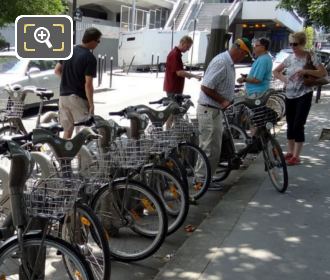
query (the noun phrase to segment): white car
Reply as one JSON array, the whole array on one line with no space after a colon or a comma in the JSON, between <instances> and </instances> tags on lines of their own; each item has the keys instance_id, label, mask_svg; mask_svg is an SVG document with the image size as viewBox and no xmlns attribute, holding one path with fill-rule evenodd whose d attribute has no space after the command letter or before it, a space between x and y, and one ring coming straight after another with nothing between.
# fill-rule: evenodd
<instances>
[{"instance_id":1,"label":"white car","mask_svg":"<svg viewBox=\"0 0 330 280\"><path fill-rule=\"evenodd\" d=\"M4 52L0 52L0 96L3 88L8 84L19 84L23 86L34 86L39 87L46 88L54 92L54 98L49 102L54 102L58 100L59 94L60 79L54 72L54 68L57 61L45 60L40 60L18 59L13 51L6 51ZM40 102L39 97L33 94L29 94L31 95L26 96L24 108L38 107Z\"/></svg>"},{"instance_id":2,"label":"white car","mask_svg":"<svg viewBox=\"0 0 330 280\"><path fill-rule=\"evenodd\" d=\"M277 53L274 60L273 61L273 70L286 59L289 55L293 53L292 49L282 49L281 51Z\"/></svg>"}]
</instances>

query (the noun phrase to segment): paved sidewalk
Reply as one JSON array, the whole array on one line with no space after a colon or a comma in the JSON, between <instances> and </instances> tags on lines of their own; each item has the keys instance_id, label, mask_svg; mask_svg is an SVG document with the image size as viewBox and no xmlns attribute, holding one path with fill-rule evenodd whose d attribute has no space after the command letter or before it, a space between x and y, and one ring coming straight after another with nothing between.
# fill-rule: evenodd
<instances>
[{"instance_id":1,"label":"paved sidewalk","mask_svg":"<svg viewBox=\"0 0 330 280\"><path fill-rule=\"evenodd\" d=\"M290 184L286 194L279 194L274 190L266 173L263 172L264 168L262 156L251 166L231 189L192 235L181 247L176 253L174 258L162 268L154 280L186 279L211 280L258 280L262 279L273 280L285 279L296 280L321 280L330 279L330 232L329 228L330 220L330 141L318 141L322 128L330 128L330 91L326 90L321 98L319 105L314 103L306 127L307 137L302 157L303 162L300 166L288 167ZM279 139L281 143L285 143L285 130L282 130Z\"/></svg>"}]
</instances>

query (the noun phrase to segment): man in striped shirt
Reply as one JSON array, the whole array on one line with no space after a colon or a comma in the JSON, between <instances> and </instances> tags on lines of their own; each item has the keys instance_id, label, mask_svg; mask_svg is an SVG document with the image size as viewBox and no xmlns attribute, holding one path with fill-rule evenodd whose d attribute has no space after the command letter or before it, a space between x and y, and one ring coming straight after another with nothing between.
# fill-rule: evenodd
<instances>
[{"instance_id":1,"label":"man in striped shirt","mask_svg":"<svg viewBox=\"0 0 330 280\"><path fill-rule=\"evenodd\" d=\"M247 55L251 56L252 48L250 41L246 38L242 38L236 40L230 50L221 53L214 57L207 68L202 82L201 89L198 101L197 111L197 115L200 134L199 137L199 144L208 157L211 167L211 174L214 175L219 161L221 149L222 136L223 130L221 109L225 108L230 104L234 97L235 81L235 71L234 64L242 61ZM196 170L197 178L203 178L201 166L197 161ZM199 184L198 179L195 184Z\"/></svg>"}]
</instances>

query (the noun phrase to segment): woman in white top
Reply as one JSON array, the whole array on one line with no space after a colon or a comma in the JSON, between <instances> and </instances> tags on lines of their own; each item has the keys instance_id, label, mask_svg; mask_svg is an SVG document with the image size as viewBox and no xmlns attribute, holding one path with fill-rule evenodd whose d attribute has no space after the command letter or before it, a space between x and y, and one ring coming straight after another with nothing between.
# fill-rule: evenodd
<instances>
[{"instance_id":1,"label":"woman in white top","mask_svg":"<svg viewBox=\"0 0 330 280\"><path fill-rule=\"evenodd\" d=\"M303 75L309 75L317 77L325 77L327 74L326 70L316 56L316 55L305 50L306 38L306 34L303 32L297 32L289 35L289 43L294 53L287 58L273 71L274 77L285 83L286 105L287 134L288 148L287 154L285 156L288 165L295 165L300 164L300 155L304 141L305 141L304 128L311 107L313 92L313 87L305 86L303 83ZM303 69L309 56L316 70L309 70ZM282 72L286 70L284 75Z\"/></svg>"}]
</instances>

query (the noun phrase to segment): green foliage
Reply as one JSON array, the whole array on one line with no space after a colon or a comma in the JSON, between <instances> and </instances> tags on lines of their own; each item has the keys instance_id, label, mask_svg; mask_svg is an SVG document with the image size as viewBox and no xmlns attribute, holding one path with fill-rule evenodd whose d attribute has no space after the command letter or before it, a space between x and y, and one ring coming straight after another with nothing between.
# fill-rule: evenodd
<instances>
[{"instance_id":1,"label":"green foliage","mask_svg":"<svg viewBox=\"0 0 330 280\"><path fill-rule=\"evenodd\" d=\"M279 6L277 7L285 9L291 11L296 10L299 15L305 19L307 25L315 24L319 26L324 26L322 27L330 28L330 0L281 0Z\"/></svg>"},{"instance_id":2,"label":"green foliage","mask_svg":"<svg viewBox=\"0 0 330 280\"><path fill-rule=\"evenodd\" d=\"M309 50L313 48L314 35L314 31L313 27L309 26L310 27L306 27L304 30L306 34L307 40L306 45L306 49L308 49Z\"/></svg>"},{"instance_id":3,"label":"green foliage","mask_svg":"<svg viewBox=\"0 0 330 280\"><path fill-rule=\"evenodd\" d=\"M22 15L49 15L64 14L66 7L66 3L62 0L0 0L0 26L10 23L14 22L17 16Z\"/></svg>"}]
</instances>

